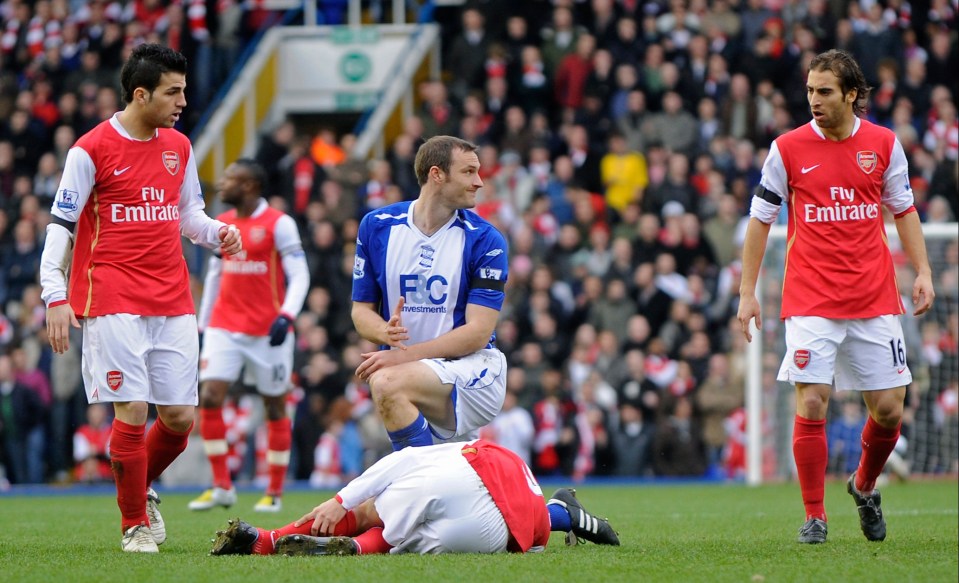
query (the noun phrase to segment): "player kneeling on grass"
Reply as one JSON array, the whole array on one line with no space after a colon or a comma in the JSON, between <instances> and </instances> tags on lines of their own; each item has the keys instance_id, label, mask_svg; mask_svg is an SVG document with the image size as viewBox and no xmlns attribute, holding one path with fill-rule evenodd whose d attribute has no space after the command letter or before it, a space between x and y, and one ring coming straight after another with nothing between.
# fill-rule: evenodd
<instances>
[{"instance_id":1,"label":"player kneeling on grass","mask_svg":"<svg viewBox=\"0 0 959 583\"><path fill-rule=\"evenodd\" d=\"M620 545L618 537L606 520L589 514L568 487L557 490L548 502L543 499L542 490L525 463L510 450L482 439L467 443L449 443L400 450L384 457L332 497L289 525L274 530L260 529L238 519L230 520L228 529L218 532L210 554L348 555L386 553L481 553L542 551L552 530L567 532L566 544L574 544L580 538L599 544Z\"/></svg>"}]
</instances>

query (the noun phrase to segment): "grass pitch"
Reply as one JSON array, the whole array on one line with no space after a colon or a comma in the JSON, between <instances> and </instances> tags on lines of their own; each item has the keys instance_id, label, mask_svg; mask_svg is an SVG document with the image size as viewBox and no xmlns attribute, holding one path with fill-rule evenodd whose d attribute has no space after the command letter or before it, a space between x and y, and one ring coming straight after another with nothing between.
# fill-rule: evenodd
<instances>
[{"instance_id":1,"label":"grass pitch","mask_svg":"<svg viewBox=\"0 0 959 583\"><path fill-rule=\"evenodd\" d=\"M414 583L418 581L496 583L594 581L689 581L774 582L787 581L956 582L959 578L959 486L955 480L890 484L881 490L889 535L884 543L868 543L860 532L855 508L841 481L827 484L826 503L830 519L827 545L800 545L794 541L803 516L797 484L760 486L683 484L665 485L579 485L577 494L591 512L608 517L620 535L623 547L602 547L589 544L565 548L561 533L554 533L546 553L525 555L372 556L295 558L283 557L208 557L211 536L236 515L257 525L272 528L294 520L326 498L326 493L291 491L284 498L284 510L277 515L261 515L251 512L260 491L241 492L238 506L201 513L187 511L186 504L197 492L160 491L169 538L158 555L131 555L120 552L119 513L112 493L79 495L66 490L41 494L0 496L0 581L48 582L228 582L335 581L393 583ZM554 485L543 485L549 495Z\"/></svg>"}]
</instances>

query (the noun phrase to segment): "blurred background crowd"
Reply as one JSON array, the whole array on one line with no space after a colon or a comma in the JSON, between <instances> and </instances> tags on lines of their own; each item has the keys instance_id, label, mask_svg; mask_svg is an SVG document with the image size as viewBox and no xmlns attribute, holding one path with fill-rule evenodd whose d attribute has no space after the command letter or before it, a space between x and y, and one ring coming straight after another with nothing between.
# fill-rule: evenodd
<instances>
[{"instance_id":1,"label":"blurred background crowd","mask_svg":"<svg viewBox=\"0 0 959 583\"><path fill-rule=\"evenodd\" d=\"M265 130L255 156L270 173L270 203L297 218L311 270L312 288L296 324L293 478L334 487L391 449L364 386L352 373L369 347L355 335L349 315L354 242L359 219L366 211L419 194L412 166L418 143L435 134L452 134L479 144L484 185L476 211L499 227L510 242L510 274L497 340L510 362L506 405L484 434L521 453L539 475L740 478L745 465L744 342L735 319L738 298L739 254L749 203L772 139L808 121L805 86L807 66L813 55L833 47L847 49L858 59L872 88L868 118L894 130L908 155L917 208L925 223L948 223L958 216L957 1L858 0L487 0L437 8L433 15L442 26L442 79L418 85L417 110L381 160L352 157L355 135L333 125L306 128L290 119ZM253 0L3 0L0 5L0 464L9 483L110 480L107 452L111 410L101 405L87 407L79 371L79 336L68 354L54 359L46 341L37 275L46 224L66 152L78 137L122 107L118 93L118 69L132 46L159 41L184 52L191 63L182 131L191 132L248 42L281 17ZM939 288L935 313L915 324L908 360L918 379L910 390L907 434L914 472L957 473L958 250L954 239L930 248ZM227 408L237 478L256 480L264 465L260 402L239 384ZM844 476L855 462L863 415L860 402L835 400L832 470ZM189 255L198 300L205 262ZM317 2L334 17L344 2ZM773 361L763 383L776 386ZM363 3L374 20L381 3ZM198 447L190 463L206 464Z\"/></svg>"}]
</instances>

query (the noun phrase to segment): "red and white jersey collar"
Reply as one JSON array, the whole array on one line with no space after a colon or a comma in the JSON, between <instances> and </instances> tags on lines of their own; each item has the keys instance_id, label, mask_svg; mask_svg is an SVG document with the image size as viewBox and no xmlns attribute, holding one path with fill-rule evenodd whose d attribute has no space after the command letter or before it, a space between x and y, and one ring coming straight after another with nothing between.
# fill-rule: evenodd
<instances>
[{"instance_id":1,"label":"red and white jersey collar","mask_svg":"<svg viewBox=\"0 0 959 583\"><path fill-rule=\"evenodd\" d=\"M818 125L815 120L810 120L811 127L816 134L823 139L827 139L821 129ZM851 133L849 137L856 135L861 125L861 120L857 115L854 119L854 125Z\"/></svg>"},{"instance_id":2,"label":"red and white jersey collar","mask_svg":"<svg viewBox=\"0 0 959 583\"><path fill-rule=\"evenodd\" d=\"M140 140L131 136L119 120L119 116L123 111L118 111L109 120L112 127L124 138L134 141L142 142L149 141L158 137L158 129L155 129L152 137L147 140Z\"/></svg>"}]
</instances>

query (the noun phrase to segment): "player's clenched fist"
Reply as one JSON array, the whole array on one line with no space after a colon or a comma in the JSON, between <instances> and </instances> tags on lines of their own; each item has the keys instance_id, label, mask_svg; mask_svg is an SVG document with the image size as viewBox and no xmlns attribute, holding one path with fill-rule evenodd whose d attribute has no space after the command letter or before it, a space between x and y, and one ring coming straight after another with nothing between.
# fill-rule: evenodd
<instances>
[{"instance_id":1,"label":"player's clenched fist","mask_svg":"<svg viewBox=\"0 0 959 583\"><path fill-rule=\"evenodd\" d=\"M238 253L242 250L242 242L239 230L233 225L223 226L219 231L219 236L221 243L220 250L227 255L234 255Z\"/></svg>"}]
</instances>

